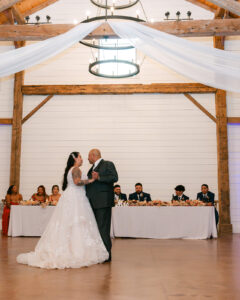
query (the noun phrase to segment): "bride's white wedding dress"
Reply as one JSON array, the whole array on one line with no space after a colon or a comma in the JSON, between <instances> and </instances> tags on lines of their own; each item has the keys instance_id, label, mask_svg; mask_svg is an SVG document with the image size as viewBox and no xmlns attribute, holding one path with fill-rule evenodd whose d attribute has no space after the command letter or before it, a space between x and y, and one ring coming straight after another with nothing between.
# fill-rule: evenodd
<instances>
[{"instance_id":1,"label":"bride's white wedding dress","mask_svg":"<svg viewBox=\"0 0 240 300\"><path fill-rule=\"evenodd\" d=\"M71 168L67 176L68 184L67 188L62 195L46 228L36 247L34 252L25 253L17 256L17 262L37 267L50 269L55 268L61 269L66 268L78 268L95 264L100 263L108 259L109 255L104 245L98 230L97 223L85 191L85 186L76 186L73 181L72 176L72 170Z\"/></svg>"}]
</instances>

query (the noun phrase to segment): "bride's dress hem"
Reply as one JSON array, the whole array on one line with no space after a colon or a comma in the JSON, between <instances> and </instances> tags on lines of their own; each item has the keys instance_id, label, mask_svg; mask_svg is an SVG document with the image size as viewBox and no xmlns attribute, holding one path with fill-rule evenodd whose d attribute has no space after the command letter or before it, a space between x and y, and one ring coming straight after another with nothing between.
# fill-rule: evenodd
<instances>
[{"instance_id":1,"label":"bride's dress hem","mask_svg":"<svg viewBox=\"0 0 240 300\"><path fill-rule=\"evenodd\" d=\"M17 256L17 263L26 264L35 267L50 269L78 268L90 266L94 264L102 263L108 259L109 255L104 245L98 230L97 223L88 199L86 196L85 187L78 187L73 183L71 169L68 174L68 186L61 197L45 230L42 236L38 242L34 252L24 253Z\"/></svg>"}]
</instances>

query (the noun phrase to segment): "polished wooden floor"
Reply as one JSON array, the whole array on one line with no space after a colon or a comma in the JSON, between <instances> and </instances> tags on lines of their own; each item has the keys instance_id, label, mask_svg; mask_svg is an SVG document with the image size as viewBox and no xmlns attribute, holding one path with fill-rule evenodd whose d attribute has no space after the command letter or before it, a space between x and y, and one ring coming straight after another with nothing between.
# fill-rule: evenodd
<instances>
[{"instance_id":1,"label":"polished wooden floor","mask_svg":"<svg viewBox=\"0 0 240 300\"><path fill-rule=\"evenodd\" d=\"M224 236L216 240L170 240L136 239L115 239L113 243L113 262L80 269L52 270L39 269L17 264L15 259L17 254L32 250L38 238L13 238L1 237L0 272L0 299L9 300L29 299L70 300L97 300L101 299L108 300L152 299L163 300L181 299L185 300L194 299L240 300L240 234Z\"/></svg>"}]
</instances>

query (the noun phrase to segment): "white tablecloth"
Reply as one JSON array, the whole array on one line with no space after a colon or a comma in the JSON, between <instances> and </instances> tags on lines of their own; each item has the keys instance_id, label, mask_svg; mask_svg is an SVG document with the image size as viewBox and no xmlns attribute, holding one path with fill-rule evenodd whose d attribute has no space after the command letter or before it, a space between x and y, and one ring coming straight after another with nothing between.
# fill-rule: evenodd
<instances>
[{"instance_id":1,"label":"white tablecloth","mask_svg":"<svg viewBox=\"0 0 240 300\"><path fill-rule=\"evenodd\" d=\"M41 236L45 229L55 208L54 206L50 206L43 208L40 206L28 206L13 205L11 208L10 219L9 224L8 235L13 237L20 236Z\"/></svg>"},{"instance_id":2,"label":"white tablecloth","mask_svg":"<svg viewBox=\"0 0 240 300\"><path fill-rule=\"evenodd\" d=\"M201 239L209 238L210 236L217 237L214 208L212 207L113 207L112 222L112 234L116 237L154 238L161 239L178 238ZM13 237L20 236L41 236L55 208L50 206L45 208L37 206L12 206L11 210L8 235Z\"/></svg>"},{"instance_id":3,"label":"white tablecloth","mask_svg":"<svg viewBox=\"0 0 240 300\"><path fill-rule=\"evenodd\" d=\"M210 236L217 237L217 232L216 228L214 207L126 207L115 207L113 210L112 224L113 222L113 233L115 237L128 237L145 238L168 239L176 238L203 239L209 238Z\"/></svg>"}]
</instances>

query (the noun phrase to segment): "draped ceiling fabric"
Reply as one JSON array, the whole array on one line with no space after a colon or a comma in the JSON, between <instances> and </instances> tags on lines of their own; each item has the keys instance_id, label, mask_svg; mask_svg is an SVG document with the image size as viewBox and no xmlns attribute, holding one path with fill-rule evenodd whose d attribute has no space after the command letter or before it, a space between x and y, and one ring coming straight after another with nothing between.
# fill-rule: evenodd
<instances>
[{"instance_id":1,"label":"draped ceiling fabric","mask_svg":"<svg viewBox=\"0 0 240 300\"><path fill-rule=\"evenodd\" d=\"M81 40L100 25L99 21L94 23L84 23L77 26L65 33L49 39L39 42L20 48L16 49L0 54L0 77L7 76L18 72L28 68L48 59L60 53L66 49L70 47Z\"/></svg>"},{"instance_id":2,"label":"draped ceiling fabric","mask_svg":"<svg viewBox=\"0 0 240 300\"><path fill-rule=\"evenodd\" d=\"M187 40L168 34L159 31L135 22L108 22L116 34L122 38L129 40L129 43L148 56L175 71L185 76L203 84L217 88L234 92L240 92L240 55L230 52L220 50L197 44ZM99 26L103 22L92 22L88 23L83 23L63 34L25 47L13 50L0 54L0 77L6 76L20 71L37 64L63 51L82 39Z\"/></svg>"}]
</instances>

